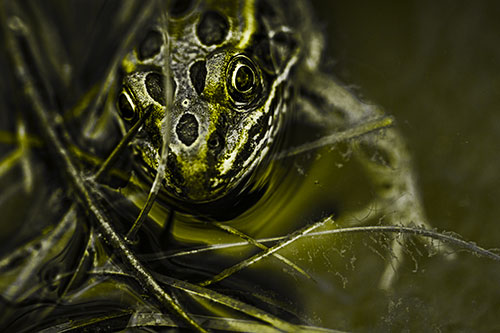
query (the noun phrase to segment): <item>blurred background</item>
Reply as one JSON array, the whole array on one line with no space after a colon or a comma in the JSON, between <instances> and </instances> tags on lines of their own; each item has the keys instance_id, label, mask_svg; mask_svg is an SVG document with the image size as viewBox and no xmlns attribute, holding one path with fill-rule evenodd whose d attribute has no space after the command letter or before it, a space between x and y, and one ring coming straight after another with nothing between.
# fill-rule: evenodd
<instances>
[{"instance_id":1,"label":"blurred background","mask_svg":"<svg viewBox=\"0 0 500 333\"><path fill-rule=\"evenodd\" d=\"M500 230L496 230L500 208L497 201L500 196L500 86L500 22L498 18L500 3L493 1L463 2L459 1L406 1L402 2L384 1L366 1L338 2L313 1L326 33L332 71L345 83L355 86L364 98L382 106L388 113L394 115L412 151L423 197L429 215L435 226L453 230L488 247L500 246Z\"/></svg>"},{"instance_id":2,"label":"blurred background","mask_svg":"<svg viewBox=\"0 0 500 333\"><path fill-rule=\"evenodd\" d=\"M499 206L500 190L500 33L500 3L496 1L361 1L326 1L314 0L313 5L327 35L328 65L332 72L348 85L353 85L362 97L383 107L389 114L394 115L412 153L421 193L430 222L438 229L452 231L487 248L500 248ZM446 313L438 326L446 331L454 328L482 329L487 332L500 328L500 293L498 283L500 276L500 264L468 256L460 256L458 261L446 267L446 272L439 273L442 268L438 260L431 261L427 267L427 278L419 282L428 285L442 302L427 309L429 323L437 313Z\"/></svg>"}]
</instances>

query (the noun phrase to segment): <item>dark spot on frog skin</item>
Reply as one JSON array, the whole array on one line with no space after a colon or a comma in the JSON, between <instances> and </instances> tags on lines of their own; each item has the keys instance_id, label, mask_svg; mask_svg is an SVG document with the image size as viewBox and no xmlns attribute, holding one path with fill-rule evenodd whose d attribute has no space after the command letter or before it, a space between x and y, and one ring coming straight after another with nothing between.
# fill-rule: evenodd
<instances>
[{"instance_id":1,"label":"dark spot on frog skin","mask_svg":"<svg viewBox=\"0 0 500 333\"><path fill-rule=\"evenodd\" d=\"M191 9L194 2L193 0L173 0L172 2L171 0L171 4L169 12L170 16L174 18L179 18L189 13Z\"/></svg>"},{"instance_id":2,"label":"dark spot on frog skin","mask_svg":"<svg viewBox=\"0 0 500 333\"><path fill-rule=\"evenodd\" d=\"M207 76L206 62L204 61L197 61L190 67L189 72L190 77L192 84L198 95L201 95L205 86L206 74Z\"/></svg>"},{"instance_id":3,"label":"dark spot on frog skin","mask_svg":"<svg viewBox=\"0 0 500 333\"><path fill-rule=\"evenodd\" d=\"M229 22L225 17L218 13L214 11L208 11L203 13L198 24L196 32L199 39L203 44L209 46L218 44L222 43L225 39L228 33L229 29Z\"/></svg>"},{"instance_id":4,"label":"dark spot on frog skin","mask_svg":"<svg viewBox=\"0 0 500 333\"><path fill-rule=\"evenodd\" d=\"M138 50L138 58L142 61L153 57L160 52L161 47L163 42L163 39L161 33L155 30L150 30L146 35L142 42L140 44Z\"/></svg>"},{"instance_id":5,"label":"dark spot on frog skin","mask_svg":"<svg viewBox=\"0 0 500 333\"><path fill-rule=\"evenodd\" d=\"M185 113L180 119L177 124L176 129L176 133L180 141L187 146L190 146L197 139L198 135L198 126L199 128L198 122L195 117L195 116L189 113Z\"/></svg>"}]
</instances>

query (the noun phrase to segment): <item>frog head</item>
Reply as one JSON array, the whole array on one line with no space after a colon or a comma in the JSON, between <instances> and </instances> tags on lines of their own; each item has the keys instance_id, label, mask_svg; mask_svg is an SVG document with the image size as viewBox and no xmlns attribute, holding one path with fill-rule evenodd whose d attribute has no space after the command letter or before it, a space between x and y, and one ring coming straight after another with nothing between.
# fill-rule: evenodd
<instances>
[{"instance_id":1,"label":"frog head","mask_svg":"<svg viewBox=\"0 0 500 333\"><path fill-rule=\"evenodd\" d=\"M177 10L173 8L169 13L168 20L160 19L145 33L143 39L125 58L122 63L123 73L122 90L118 96L117 108L122 119L130 126L147 114L149 115L134 142L134 146L140 158L142 169L153 175L160 162L163 139L168 138L167 161L165 177L165 188L170 196L186 202L205 203L221 198L248 178L268 155L275 137L282 126L283 116L287 108L285 98L290 88L290 74L298 58L298 47L291 30L280 23L279 11L259 16L259 6L253 1L199 1ZM167 97L168 90L172 91L171 97Z\"/></svg>"}]
</instances>

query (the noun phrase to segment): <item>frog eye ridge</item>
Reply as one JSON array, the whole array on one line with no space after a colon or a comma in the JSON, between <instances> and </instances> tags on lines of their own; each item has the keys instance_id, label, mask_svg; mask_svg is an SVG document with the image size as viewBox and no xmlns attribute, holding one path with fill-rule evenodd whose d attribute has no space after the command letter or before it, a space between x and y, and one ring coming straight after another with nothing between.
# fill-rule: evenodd
<instances>
[{"instance_id":1,"label":"frog eye ridge","mask_svg":"<svg viewBox=\"0 0 500 333\"><path fill-rule=\"evenodd\" d=\"M227 70L227 82L226 84L229 95L236 107L246 107L256 100L261 90L261 75L259 70L253 61L245 55L241 54L234 57L229 63Z\"/></svg>"}]
</instances>

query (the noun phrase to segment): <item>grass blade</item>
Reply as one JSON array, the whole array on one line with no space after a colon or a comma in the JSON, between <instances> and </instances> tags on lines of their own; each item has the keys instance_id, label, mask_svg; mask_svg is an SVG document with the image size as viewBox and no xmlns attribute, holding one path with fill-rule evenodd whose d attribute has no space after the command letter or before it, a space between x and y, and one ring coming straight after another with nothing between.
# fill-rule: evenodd
<instances>
[{"instance_id":1,"label":"grass blade","mask_svg":"<svg viewBox=\"0 0 500 333\"><path fill-rule=\"evenodd\" d=\"M328 222L332 222L331 216L322 220L311 225L309 225L294 232L289 235L282 241L272 247L253 256L235 265L224 270L212 278L201 283L200 285L205 286L218 282L247 267L261 260L279 250L292 243L298 239L309 233L315 229L323 225Z\"/></svg>"}]
</instances>

